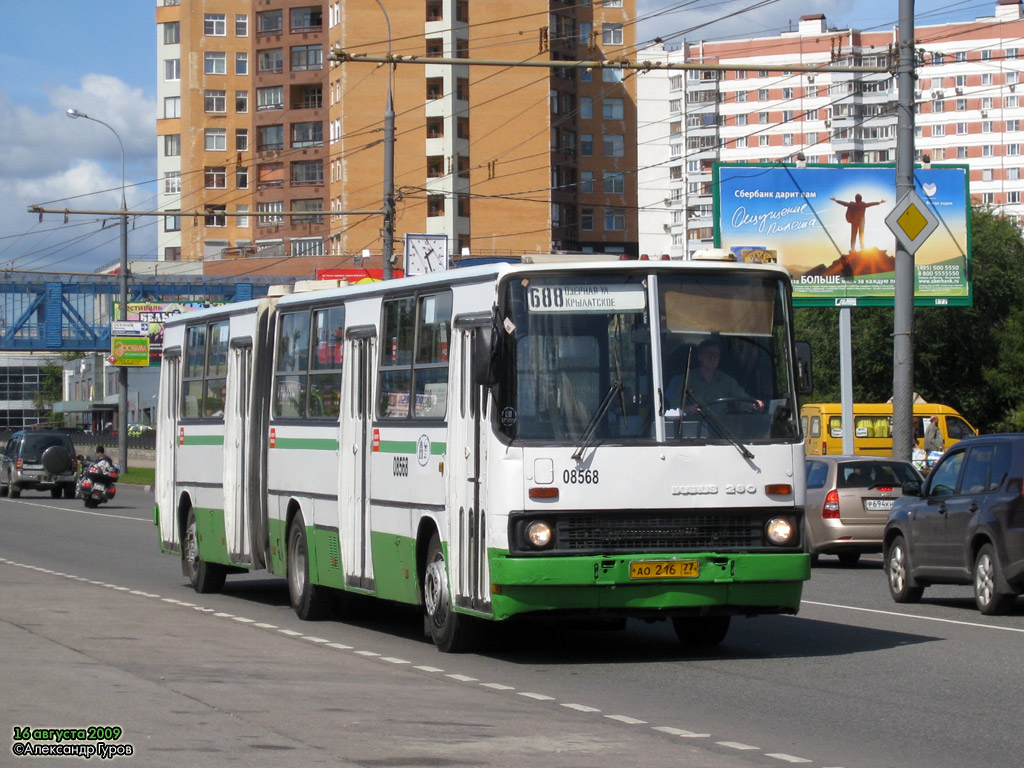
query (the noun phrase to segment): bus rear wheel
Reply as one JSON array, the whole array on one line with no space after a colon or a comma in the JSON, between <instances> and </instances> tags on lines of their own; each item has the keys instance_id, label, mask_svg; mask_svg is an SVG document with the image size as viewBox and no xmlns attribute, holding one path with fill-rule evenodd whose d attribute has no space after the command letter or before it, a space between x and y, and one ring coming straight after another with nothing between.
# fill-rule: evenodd
<instances>
[{"instance_id":1,"label":"bus rear wheel","mask_svg":"<svg viewBox=\"0 0 1024 768\"><path fill-rule=\"evenodd\" d=\"M713 648L719 645L725 637L729 629L732 617L728 615L695 617L681 616L672 618L673 627L679 640L684 647L691 649Z\"/></svg>"},{"instance_id":2,"label":"bus rear wheel","mask_svg":"<svg viewBox=\"0 0 1024 768\"><path fill-rule=\"evenodd\" d=\"M198 593L206 594L220 592L226 580L226 569L221 565L204 561L200 557L195 517L193 509L189 509L182 549L182 560L184 573L188 578L193 589ZM86 503L87 507L91 500L87 499Z\"/></svg>"},{"instance_id":3,"label":"bus rear wheel","mask_svg":"<svg viewBox=\"0 0 1024 768\"><path fill-rule=\"evenodd\" d=\"M422 587L422 594L426 615L427 628L433 642L440 652L453 653L469 651L475 643L478 627L476 621L471 617L454 612L444 553L438 536L435 532L431 537L428 547Z\"/></svg>"},{"instance_id":4,"label":"bus rear wheel","mask_svg":"<svg viewBox=\"0 0 1024 768\"><path fill-rule=\"evenodd\" d=\"M298 512L289 527L287 549L287 579L291 606L301 620L309 621L323 619L328 611L328 597L324 588L312 583L309 574L309 558L306 531L302 514Z\"/></svg>"}]
</instances>

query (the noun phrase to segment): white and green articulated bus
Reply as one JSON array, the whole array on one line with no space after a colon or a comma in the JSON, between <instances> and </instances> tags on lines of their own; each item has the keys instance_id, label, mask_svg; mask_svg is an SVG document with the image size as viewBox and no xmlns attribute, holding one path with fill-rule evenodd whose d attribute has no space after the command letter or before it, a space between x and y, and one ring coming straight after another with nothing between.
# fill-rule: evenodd
<instances>
[{"instance_id":1,"label":"white and green articulated bus","mask_svg":"<svg viewBox=\"0 0 1024 768\"><path fill-rule=\"evenodd\" d=\"M198 592L218 591L230 573L263 570L286 578L292 605L301 618L313 618L363 595L422 607L430 634L441 651L466 650L482 622L537 617L555 621L669 619L684 645L713 645L724 638L732 616L797 612L810 563L803 547L804 448L800 430L789 276L780 267L713 262L623 261L619 262L495 264L384 282L293 293L180 315L166 325L159 402L155 519L164 551L181 555L184 573ZM730 381L721 398L705 389L698 347L711 339L719 349L718 375Z\"/></svg>"}]
</instances>

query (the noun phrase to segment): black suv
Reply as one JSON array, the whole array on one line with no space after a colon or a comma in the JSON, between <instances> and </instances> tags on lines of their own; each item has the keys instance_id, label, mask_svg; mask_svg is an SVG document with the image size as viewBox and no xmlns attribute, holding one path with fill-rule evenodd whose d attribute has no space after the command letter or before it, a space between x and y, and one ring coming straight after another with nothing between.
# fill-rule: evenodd
<instances>
[{"instance_id":1,"label":"black suv","mask_svg":"<svg viewBox=\"0 0 1024 768\"><path fill-rule=\"evenodd\" d=\"M77 464L74 447L71 437L63 432L49 430L25 430L12 434L0 458L0 497L9 495L16 499L25 489L49 490L53 498L74 498L77 478Z\"/></svg>"},{"instance_id":2,"label":"black suv","mask_svg":"<svg viewBox=\"0 0 1024 768\"><path fill-rule=\"evenodd\" d=\"M1024 433L985 435L963 439L947 451L922 483L904 483L903 496L892 508L884 534L884 561L890 593L897 603L911 603L920 600L924 588L933 584L973 584L977 608L987 616L1007 611L1024 588L1024 462Z\"/></svg>"}]
</instances>

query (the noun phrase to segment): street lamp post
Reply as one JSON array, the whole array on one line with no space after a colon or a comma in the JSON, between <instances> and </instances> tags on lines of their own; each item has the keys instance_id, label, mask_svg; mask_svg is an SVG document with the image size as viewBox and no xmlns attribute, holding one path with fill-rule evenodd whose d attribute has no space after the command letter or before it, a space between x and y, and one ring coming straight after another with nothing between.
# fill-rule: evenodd
<instances>
[{"instance_id":1,"label":"street lamp post","mask_svg":"<svg viewBox=\"0 0 1024 768\"><path fill-rule=\"evenodd\" d=\"M125 191L125 153L123 143L117 131L107 123L70 107L65 114L72 119L82 118L101 124L110 130L118 141L121 154L121 188L119 298L121 320L127 320L128 311L127 282L128 261L127 257L128 219ZM122 472L128 470L127 435L128 393L128 369L123 365L118 367L119 394L118 411L118 455Z\"/></svg>"},{"instance_id":2,"label":"street lamp post","mask_svg":"<svg viewBox=\"0 0 1024 768\"><path fill-rule=\"evenodd\" d=\"M388 59L388 85L384 124L384 166L383 213L384 217L382 255L383 265L383 279L387 280L393 278L395 208L394 177L395 127L395 115L393 101L393 77L394 65L390 60L392 53L392 36L389 16L381 0L376 0L385 18L387 29Z\"/></svg>"}]
</instances>

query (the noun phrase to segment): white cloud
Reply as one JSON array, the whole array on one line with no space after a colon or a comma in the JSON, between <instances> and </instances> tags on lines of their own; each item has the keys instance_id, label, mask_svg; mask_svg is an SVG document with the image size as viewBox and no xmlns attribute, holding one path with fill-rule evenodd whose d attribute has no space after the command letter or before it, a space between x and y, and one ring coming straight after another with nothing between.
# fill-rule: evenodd
<instances>
[{"instance_id":1,"label":"white cloud","mask_svg":"<svg viewBox=\"0 0 1024 768\"><path fill-rule=\"evenodd\" d=\"M84 225L89 217L70 215L68 227L61 229L63 220L59 215L46 215L42 223L27 210L29 205L42 204L48 208L91 209L114 209L120 206L121 150L111 130L91 120L69 120L65 111L72 107L110 125L124 144L128 207L152 207L155 170L155 102L140 89L132 88L119 79L108 75L85 74L77 87L58 86L47 93L53 110L42 112L12 102L7 93L0 93L0 135L6 137L0 148L0 265L42 270L61 263L61 268L86 271L117 260L119 251L115 228L111 244L111 230L101 231L99 223ZM129 249L132 259L155 254L155 229L152 219L139 222L139 230L129 234ZM80 244L73 242L88 230L97 233Z\"/></svg>"}]
</instances>

